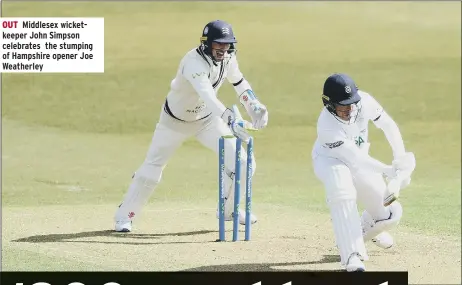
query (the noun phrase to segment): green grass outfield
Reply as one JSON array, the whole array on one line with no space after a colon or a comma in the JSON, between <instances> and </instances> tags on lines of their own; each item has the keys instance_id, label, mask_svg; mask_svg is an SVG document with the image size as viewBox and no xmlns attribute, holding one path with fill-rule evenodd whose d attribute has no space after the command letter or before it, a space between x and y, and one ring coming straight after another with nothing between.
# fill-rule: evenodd
<instances>
[{"instance_id":1,"label":"green grass outfield","mask_svg":"<svg viewBox=\"0 0 462 285\"><path fill-rule=\"evenodd\" d=\"M105 74L25 74L21 75L3 74L2 107L2 147L3 269L18 270L25 259L29 260L29 268L94 269L94 265L81 267L79 262L59 263L51 257L46 263L47 250L38 250L36 245L17 247L12 239L60 232L61 227L71 232L112 229L112 214L128 188L132 173L143 160L162 104L181 57L198 43L203 26L210 20L219 18L232 22L238 41L240 68L262 101L269 108L269 127L255 135L257 170L254 180L254 209L262 222L261 231L280 215L301 222L295 225L301 232L314 229L310 216L324 218L330 231L323 190L313 173L310 154L315 137L315 124L322 106L320 96L325 78L333 72L346 72L355 79L360 88L371 93L397 122L402 132L406 148L416 154L417 165L411 185L400 195L405 214L399 228L404 232L443 242L454 240L453 248L446 249L460 251L461 217L460 140L461 56L461 28L460 3L404 2L333 2L329 3L311 2L148 3L112 2L84 3L25 3L3 2L3 17L24 16L81 16L105 18ZM167 209L144 217L167 231L168 209L203 209L210 230L217 231L214 207L217 202L217 157L191 139L172 158L147 210ZM370 124L371 155L391 164L391 150L382 132ZM229 105L237 102L233 88L227 83L218 96ZM206 226L189 221L190 213L176 217L194 229ZM158 229L142 220L138 224L142 231L155 234ZM424 283L429 280L422 267L422 275L414 274L411 280ZM460 282L460 271L454 271L447 276ZM430 280L450 283L453 279L437 279ZM295 232L295 228L286 228L287 236ZM257 240L259 229L257 225L254 230ZM454 262L460 268L460 258ZM73 221L80 228L72 228Z\"/></svg>"}]
</instances>

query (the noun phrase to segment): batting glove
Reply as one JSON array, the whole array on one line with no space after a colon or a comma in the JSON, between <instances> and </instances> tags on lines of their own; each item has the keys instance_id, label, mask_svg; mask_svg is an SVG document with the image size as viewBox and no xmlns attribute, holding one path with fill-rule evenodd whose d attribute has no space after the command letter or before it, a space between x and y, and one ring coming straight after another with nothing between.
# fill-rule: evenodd
<instances>
[{"instance_id":1,"label":"batting glove","mask_svg":"<svg viewBox=\"0 0 462 285\"><path fill-rule=\"evenodd\" d=\"M411 181L411 175L416 167L416 163L414 154L412 152L408 152L403 155L398 157L393 160L392 164L397 170L401 172L406 173L405 177L401 180L401 189L403 189L409 185Z\"/></svg>"},{"instance_id":2,"label":"batting glove","mask_svg":"<svg viewBox=\"0 0 462 285\"><path fill-rule=\"evenodd\" d=\"M397 169L401 171L413 172L416 166L415 156L412 152L408 152L403 155L398 157L393 160L392 165Z\"/></svg>"}]
</instances>

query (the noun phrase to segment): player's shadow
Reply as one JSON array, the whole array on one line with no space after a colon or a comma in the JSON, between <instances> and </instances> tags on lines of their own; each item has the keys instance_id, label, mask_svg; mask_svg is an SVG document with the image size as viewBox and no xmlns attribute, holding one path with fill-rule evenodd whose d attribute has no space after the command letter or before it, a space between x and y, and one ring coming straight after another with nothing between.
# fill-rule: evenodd
<instances>
[{"instance_id":1,"label":"player's shadow","mask_svg":"<svg viewBox=\"0 0 462 285\"><path fill-rule=\"evenodd\" d=\"M215 242L213 241L199 241L193 242L183 241L185 242L179 241L139 242L133 241L128 239L138 239L143 240L156 239L160 239L163 237L177 237L188 236L203 235L212 233L216 233L216 231L204 230L185 232L170 233L148 234L119 233L112 230L106 230L102 231L91 231L75 233L61 234L56 234L38 235L12 240L12 242L37 243L56 243L60 242L79 243L91 243L114 244L142 245L163 244L195 243L200 243ZM124 239L120 241L94 240L77 240L80 238L98 238L96 237Z\"/></svg>"},{"instance_id":2,"label":"player's shadow","mask_svg":"<svg viewBox=\"0 0 462 285\"><path fill-rule=\"evenodd\" d=\"M271 271L290 271L317 272L321 271L338 272L345 271L343 270L328 270L320 269L314 270L287 268L277 268L280 267L288 267L308 265L316 264L339 263L341 258L337 255L324 255L321 259L316 261L296 262L269 263L254 263L232 264L213 265L207 266L203 266L182 270L184 272L199 272L203 271L210 272L220 272L224 271L233 272L258 271L270 272Z\"/></svg>"}]
</instances>

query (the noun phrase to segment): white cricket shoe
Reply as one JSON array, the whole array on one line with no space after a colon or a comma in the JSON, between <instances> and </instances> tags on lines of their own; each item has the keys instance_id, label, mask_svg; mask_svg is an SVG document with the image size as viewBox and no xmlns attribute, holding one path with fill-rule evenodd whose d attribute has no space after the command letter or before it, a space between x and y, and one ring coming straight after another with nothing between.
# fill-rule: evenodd
<instances>
[{"instance_id":1,"label":"white cricket shoe","mask_svg":"<svg viewBox=\"0 0 462 285\"><path fill-rule=\"evenodd\" d=\"M239 222L241 225L245 225L245 219L246 215L245 211L240 209L239 212ZM251 224L255 224L257 222L257 218L252 212L251 214L251 218L250 216ZM232 214L228 216L225 216L225 221L233 221L233 219ZM219 213L217 210L216 214L217 220L219 217Z\"/></svg>"},{"instance_id":2,"label":"white cricket shoe","mask_svg":"<svg viewBox=\"0 0 462 285\"><path fill-rule=\"evenodd\" d=\"M123 221L116 221L115 226L115 231L118 232L131 232L132 226L132 222L130 221L126 221L127 220Z\"/></svg>"},{"instance_id":3,"label":"white cricket shoe","mask_svg":"<svg viewBox=\"0 0 462 285\"><path fill-rule=\"evenodd\" d=\"M346 267L347 272L364 272L365 270L365 266L361 259L360 255L356 253L353 253L349 258Z\"/></svg>"},{"instance_id":4,"label":"white cricket shoe","mask_svg":"<svg viewBox=\"0 0 462 285\"><path fill-rule=\"evenodd\" d=\"M393 237L387 232L385 231L376 236L377 237L372 238L372 242L377 246L384 249L388 249L392 247L394 242L393 239Z\"/></svg>"}]
</instances>

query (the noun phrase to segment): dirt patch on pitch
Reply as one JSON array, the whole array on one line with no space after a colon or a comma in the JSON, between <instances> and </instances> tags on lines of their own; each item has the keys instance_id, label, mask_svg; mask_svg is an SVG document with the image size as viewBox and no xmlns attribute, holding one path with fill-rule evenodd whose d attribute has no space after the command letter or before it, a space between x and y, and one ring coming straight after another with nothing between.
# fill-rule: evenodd
<instances>
[{"instance_id":1,"label":"dirt patch on pitch","mask_svg":"<svg viewBox=\"0 0 462 285\"><path fill-rule=\"evenodd\" d=\"M24 250L26 258L28 252L39 252L55 257L97 263L105 270L150 271L262 271L288 270L293 271L326 270L339 270L339 259L335 245L329 217L325 215L294 210L290 208L267 205L253 206L258 212L259 221L252 229L252 241L231 243L232 231L232 223L227 223L227 242L223 243L216 242L218 225L214 208L191 208L187 205L159 203L149 205L137 222L133 233L123 234L111 232L114 206L72 206L33 208L3 208L3 247L11 247ZM401 227L399 231L393 231L397 244L391 249L383 250L367 243L370 259L366 264L368 270L388 271L395 270L409 272L409 282L414 284L445 283L460 283L461 250L460 241L454 238L441 238L414 234ZM244 238L244 227L241 227L240 239ZM3 263L8 264L9 260L4 259Z\"/></svg>"}]
</instances>

